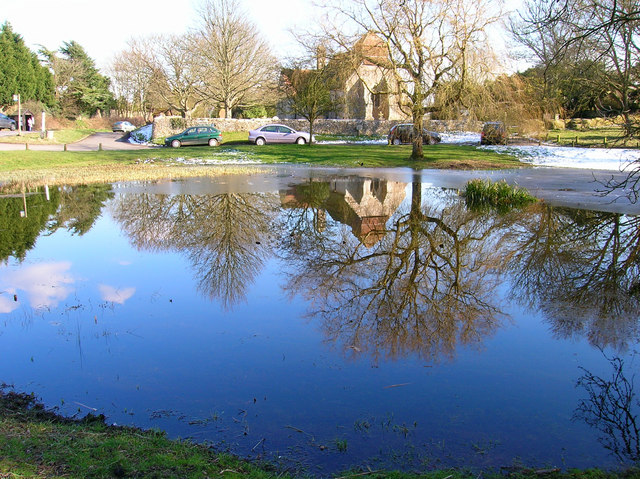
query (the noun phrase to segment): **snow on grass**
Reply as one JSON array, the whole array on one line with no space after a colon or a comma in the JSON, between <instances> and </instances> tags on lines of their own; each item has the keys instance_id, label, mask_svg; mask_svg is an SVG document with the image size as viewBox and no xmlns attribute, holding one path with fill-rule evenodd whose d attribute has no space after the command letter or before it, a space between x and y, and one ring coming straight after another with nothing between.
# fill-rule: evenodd
<instances>
[{"instance_id":1,"label":"snow on grass","mask_svg":"<svg viewBox=\"0 0 640 479\"><path fill-rule=\"evenodd\" d=\"M640 150L628 149L561 147L546 145L521 145L503 146L493 145L479 147L502 153L512 155L529 164L539 166L590 169L614 170L618 171L627 170L636 162L634 166L640 163ZM252 158L246 153L231 150L225 152L212 159L177 159L184 164L198 164L202 165L238 163L249 164L257 164L261 162ZM479 145L481 134L473 132L455 131L440 134L443 144L462 144ZM349 144L378 145L387 143L386 137L337 137L329 140L318 141L317 144ZM149 144L151 140L152 128L151 123L130 133L129 142L139 144Z\"/></svg>"},{"instance_id":2,"label":"snow on grass","mask_svg":"<svg viewBox=\"0 0 640 479\"><path fill-rule=\"evenodd\" d=\"M263 164L260 160L254 158L253 154L236 150L222 150L220 151L212 152L212 158L185 158L187 157L174 158L169 161L184 165L228 165L232 164L237 165L248 165Z\"/></svg>"},{"instance_id":3,"label":"snow on grass","mask_svg":"<svg viewBox=\"0 0 640 479\"><path fill-rule=\"evenodd\" d=\"M128 140L130 143L137 144L146 144L150 143L151 139L153 126L152 124L148 124L135 130L130 133Z\"/></svg>"},{"instance_id":4,"label":"snow on grass","mask_svg":"<svg viewBox=\"0 0 640 479\"><path fill-rule=\"evenodd\" d=\"M589 169L597 169L621 171L630 169L632 163L640 161L640 150L628 149L594 148L568 147L561 147L545 145L529 145L525 146L485 146L481 148L515 156L524 162L537 166Z\"/></svg>"},{"instance_id":5,"label":"snow on grass","mask_svg":"<svg viewBox=\"0 0 640 479\"><path fill-rule=\"evenodd\" d=\"M480 144L480 133L473 132L457 131L451 131L449 132L439 133L441 137L441 143L450 144Z\"/></svg>"}]
</instances>

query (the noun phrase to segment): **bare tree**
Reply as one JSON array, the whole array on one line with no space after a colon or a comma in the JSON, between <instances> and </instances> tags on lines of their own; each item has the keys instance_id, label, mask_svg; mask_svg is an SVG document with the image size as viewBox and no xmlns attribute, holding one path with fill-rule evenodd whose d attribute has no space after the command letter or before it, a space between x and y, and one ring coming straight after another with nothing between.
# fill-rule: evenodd
<instances>
[{"instance_id":1,"label":"bare tree","mask_svg":"<svg viewBox=\"0 0 640 479\"><path fill-rule=\"evenodd\" d=\"M389 86L401 100L403 109L413 120L415 133L412 154L413 159L423 159L422 138L423 119L427 104L442 85L455 79L466 82L474 51L479 51L481 45L486 45L486 28L497 21L498 16L490 14L494 2L490 0L404 0L400 2L388 0L355 0L348 2L333 0L328 8L334 15L326 32L332 40L347 49L352 47L364 34L374 35L380 39L380 47L387 51L385 55L380 55L380 48L363 49L361 53L367 61L387 70L395 79ZM352 34L348 35L343 32L351 30Z\"/></svg>"},{"instance_id":2,"label":"bare tree","mask_svg":"<svg viewBox=\"0 0 640 479\"><path fill-rule=\"evenodd\" d=\"M247 20L237 0L205 0L200 9L200 24L196 36L196 63L200 69L200 74L203 78L202 93L210 101L217 102L224 111L226 117L231 117L233 108L252 106L275 100L274 93L276 89L278 74L277 62L271 52L267 43L261 36L255 25Z\"/></svg>"},{"instance_id":3,"label":"bare tree","mask_svg":"<svg viewBox=\"0 0 640 479\"><path fill-rule=\"evenodd\" d=\"M171 109L175 109L184 117L190 117L195 111L206 99L201 92L204 81L201 70L198 65L199 59L196 53L195 39L187 35L173 35L169 36L154 36L149 39L150 52L143 57L148 58L148 67L152 76L152 88L166 103Z\"/></svg>"},{"instance_id":4,"label":"bare tree","mask_svg":"<svg viewBox=\"0 0 640 479\"><path fill-rule=\"evenodd\" d=\"M129 49L124 50L115 56L110 67L113 88L118 101L122 103L128 115L140 113L148 120L155 110L162 107L152 90L153 70L148 64L148 60L141 55L144 50L140 45L143 40L131 39L129 43Z\"/></svg>"},{"instance_id":5,"label":"bare tree","mask_svg":"<svg viewBox=\"0 0 640 479\"><path fill-rule=\"evenodd\" d=\"M618 113L622 115L622 122L628 136L635 131L631 115L634 95L639 85L637 67L640 54L637 37L640 32L640 3L636 0L566 0L559 2L551 0L543 0L539 2L529 2L518 19L513 21L511 29L516 39L529 50L544 69L546 81L551 80L557 64L581 64L574 79L582 81L588 79L586 86L597 93L597 105L604 114ZM586 72L585 65L591 65Z\"/></svg>"}]
</instances>

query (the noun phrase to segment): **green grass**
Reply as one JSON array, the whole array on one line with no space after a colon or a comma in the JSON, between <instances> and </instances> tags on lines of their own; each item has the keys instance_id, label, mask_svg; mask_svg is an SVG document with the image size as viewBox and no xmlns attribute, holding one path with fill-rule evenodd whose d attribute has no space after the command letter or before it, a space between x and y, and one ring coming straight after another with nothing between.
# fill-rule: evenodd
<instances>
[{"instance_id":1,"label":"green grass","mask_svg":"<svg viewBox=\"0 0 640 479\"><path fill-rule=\"evenodd\" d=\"M494 182L489 180L475 179L467 183L463 194L465 198L467 205L473 208L485 208L490 207L502 210L523 206L538 201L526 189L509 185L505 180Z\"/></svg>"},{"instance_id":2,"label":"green grass","mask_svg":"<svg viewBox=\"0 0 640 479\"><path fill-rule=\"evenodd\" d=\"M30 395L6 392L0 387L0 477L4 479L33 478L139 478L239 478L262 479L298 477L310 477L303 471L297 474L281 471L269 464L246 461L228 454L221 454L205 446L182 440L171 440L159 431L105 425L104 417L89 416L79 420L65 418L45 409ZM557 469L527 469L520 467L510 467L505 471L438 470L421 473L408 473L382 470L358 469L336 475L342 478L399 479L503 479L507 477L517 479L629 479L640 477L640 473L636 468L617 472L608 472L597 469L561 471ZM336 440L336 446L339 451L346 451L346 441Z\"/></svg>"},{"instance_id":3,"label":"green grass","mask_svg":"<svg viewBox=\"0 0 640 479\"><path fill-rule=\"evenodd\" d=\"M425 147L425 159L420 161L410 160L411 146L363 145L267 145L260 147L237 139L238 143L226 143L219 147L188 147L176 149L163 147L131 150L74 152L21 150L17 151L5 151L0 154L0 182L32 182L47 179L52 184L103 181L123 181L129 179L150 179L164 177L196 175L203 173L196 168L183 166L179 174L180 159L200 159L236 162L240 159L249 160L262 164L274 164L283 163L316 166L357 167L407 167L419 169L433 168L450 169L488 169L526 167L513 157L469 146L453 145L437 145ZM210 166L204 167L210 175L215 173ZM161 170L171 168L169 172Z\"/></svg>"},{"instance_id":4,"label":"green grass","mask_svg":"<svg viewBox=\"0 0 640 479\"><path fill-rule=\"evenodd\" d=\"M563 146L602 147L629 147L636 148L640 147L640 138L624 138L624 132L622 128L618 127L603 127L584 130L574 130L570 129L556 130L549 130L543 139L557 144Z\"/></svg>"},{"instance_id":5,"label":"green grass","mask_svg":"<svg viewBox=\"0 0 640 479\"><path fill-rule=\"evenodd\" d=\"M41 132L24 132L19 136L8 136L0 137L0 142L5 143L18 143L41 144L70 144L81 140L89 136L97 131L92 129L73 129L69 130L58 130L54 131L54 136L53 140L45 138L41 138Z\"/></svg>"}]
</instances>

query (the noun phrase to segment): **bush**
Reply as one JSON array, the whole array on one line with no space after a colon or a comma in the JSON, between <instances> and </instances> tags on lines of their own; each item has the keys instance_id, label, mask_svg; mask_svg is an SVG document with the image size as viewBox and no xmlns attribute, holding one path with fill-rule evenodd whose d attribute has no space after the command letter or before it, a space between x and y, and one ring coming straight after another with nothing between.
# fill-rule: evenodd
<instances>
[{"instance_id":1,"label":"bush","mask_svg":"<svg viewBox=\"0 0 640 479\"><path fill-rule=\"evenodd\" d=\"M170 125L173 130L181 130L185 129L187 125L185 119L181 117L173 117L171 118L170 119Z\"/></svg>"}]
</instances>

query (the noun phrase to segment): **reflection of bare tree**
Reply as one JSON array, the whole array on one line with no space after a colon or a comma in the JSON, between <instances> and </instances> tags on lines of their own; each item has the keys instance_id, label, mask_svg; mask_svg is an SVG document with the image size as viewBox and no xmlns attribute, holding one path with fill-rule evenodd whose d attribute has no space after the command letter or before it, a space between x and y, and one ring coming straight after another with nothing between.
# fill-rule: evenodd
<instances>
[{"instance_id":1,"label":"reflection of bare tree","mask_svg":"<svg viewBox=\"0 0 640 479\"><path fill-rule=\"evenodd\" d=\"M542 310L552 323L556 334L563 337L579 334L587 335L591 343L600 347L611 345L623 349L629 340L638 337L640 310L640 217L631 217L617 214L564 210L539 204L521 217L508 239L512 244L504 261L515 275L512 296Z\"/></svg>"},{"instance_id":2,"label":"reflection of bare tree","mask_svg":"<svg viewBox=\"0 0 640 479\"><path fill-rule=\"evenodd\" d=\"M272 232L272 223L276 213L277 199L276 195L258 194L181 195L172 196L144 194L129 194L118 198L114 207L114 215L138 249L185 251L194 269L199 282L199 289L208 296L221 298L226 308L244 300L248 288L263 266L270 253L267 248Z\"/></svg>"},{"instance_id":3,"label":"reflection of bare tree","mask_svg":"<svg viewBox=\"0 0 640 479\"><path fill-rule=\"evenodd\" d=\"M397 214L390 220L387 235L372 248L367 248L338 224L328 225L326 230L307 235L293 234L283 246L283 256L296 267L287 287L291 294L301 292L312 301L312 314L321 317L326 335L331 340L344 342L344 347L356 351L371 351L375 357L385 353L393 359L414 352L426 359L437 360L443 356L452 356L457 345L476 343L496 328L499 311L494 301L495 278L492 274L494 245L490 239L493 222L468 212L460 202L445 199L429 208L422 209L422 185L417 179L412 185L412 198L410 211ZM307 212L301 211L299 218L289 219L289 224L299 225ZM298 228L307 232L314 228Z\"/></svg>"},{"instance_id":4,"label":"reflection of bare tree","mask_svg":"<svg viewBox=\"0 0 640 479\"><path fill-rule=\"evenodd\" d=\"M578 380L577 385L585 389L589 398L581 400L574 414L574 419L581 419L601 432L600 442L620 459L636 462L640 460L640 426L637 415L637 409L640 405L634 391L634 375L629 379L625 376L623 359L616 357L608 359L613 369L613 373L610 379L600 377L583 368L584 373Z\"/></svg>"},{"instance_id":5,"label":"reflection of bare tree","mask_svg":"<svg viewBox=\"0 0 640 479\"><path fill-rule=\"evenodd\" d=\"M609 195L620 194L624 197L628 198L630 202L634 204L637 203L640 198L640 160L636 160L631 163L626 165L623 172L627 175L620 180L612 175L609 179L600 182L603 188L601 192L604 196Z\"/></svg>"}]
</instances>

